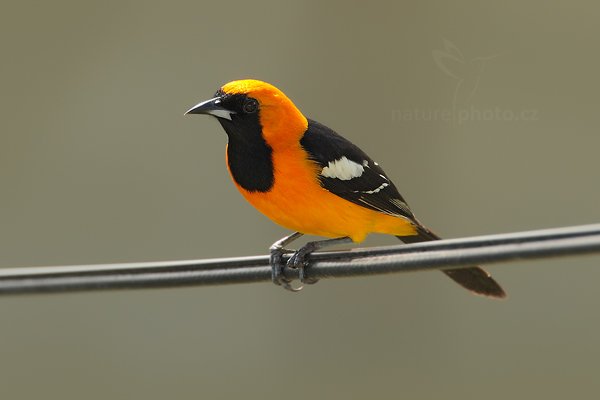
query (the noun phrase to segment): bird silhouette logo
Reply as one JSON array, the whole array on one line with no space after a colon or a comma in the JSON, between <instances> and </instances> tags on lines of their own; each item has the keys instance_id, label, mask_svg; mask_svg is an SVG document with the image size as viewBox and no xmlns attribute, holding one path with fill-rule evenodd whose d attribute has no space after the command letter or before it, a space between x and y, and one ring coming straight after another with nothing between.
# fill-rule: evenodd
<instances>
[{"instance_id":1,"label":"bird silhouette logo","mask_svg":"<svg viewBox=\"0 0 600 400\"><path fill-rule=\"evenodd\" d=\"M483 74L488 61L499 56L499 54L484 56L480 56L468 59L463 54L457 46L446 38L443 39L444 50L433 50L432 55L435 62L438 67L442 72L456 81L453 92L452 103L453 115L456 115L457 109L470 105L472 99L479 86Z\"/></svg>"}]
</instances>

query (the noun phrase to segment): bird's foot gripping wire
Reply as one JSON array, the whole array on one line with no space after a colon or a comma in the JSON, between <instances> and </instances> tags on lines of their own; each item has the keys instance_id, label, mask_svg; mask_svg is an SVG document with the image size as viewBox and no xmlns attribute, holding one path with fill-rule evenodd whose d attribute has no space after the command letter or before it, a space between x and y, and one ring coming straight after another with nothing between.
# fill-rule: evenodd
<instances>
[{"instance_id":1,"label":"bird's foot gripping wire","mask_svg":"<svg viewBox=\"0 0 600 400\"><path fill-rule=\"evenodd\" d=\"M309 242L298 250L294 252L285 248L285 246L300 237L301 233L297 232L274 243L270 248L270 264L272 268L272 279L275 284L283 286L287 290L295 292L302 290L305 284L312 284L317 283L318 279L307 277L305 269L308 266L307 257L313 252L327 246L352 242L352 240L348 237ZM284 254L288 254L293 253L287 262L286 266L298 270L301 286L297 287L293 287L290 280L286 278L283 272L284 267L282 259Z\"/></svg>"},{"instance_id":2,"label":"bird's foot gripping wire","mask_svg":"<svg viewBox=\"0 0 600 400\"><path fill-rule=\"evenodd\" d=\"M272 280L276 285L280 285L287 290L295 292L302 290L302 287L298 288L294 288L291 284L291 280L286 278L283 271L285 266L283 262L283 255L285 254L294 253L284 247L303 235L297 231L291 235L284 237L271 245L270 250L270 263L272 270Z\"/></svg>"}]
</instances>

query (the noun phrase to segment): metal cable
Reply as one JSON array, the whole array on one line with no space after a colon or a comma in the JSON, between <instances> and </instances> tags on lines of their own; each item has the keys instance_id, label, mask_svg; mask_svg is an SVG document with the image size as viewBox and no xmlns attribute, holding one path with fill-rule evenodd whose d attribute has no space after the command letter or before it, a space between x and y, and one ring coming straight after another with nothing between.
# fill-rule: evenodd
<instances>
[{"instance_id":1,"label":"metal cable","mask_svg":"<svg viewBox=\"0 0 600 400\"><path fill-rule=\"evenodd\" d=\"M600 224L589 225L438 241L405 245L357 249L346 251L316 253L310 256L311 263L306 275L312 278L324 279L328 278L382 274L386 273L453 268L526 259L536 259L594 253L600 253ZM260 282L271 281L271 271L268 256L177 261L49 267L11 268L0 269L0 295L34 293L42 293L114 289L157 288ZM298 279L298 271L286 267L285 276L291 279Z\"/></svg>"}]
</instances>

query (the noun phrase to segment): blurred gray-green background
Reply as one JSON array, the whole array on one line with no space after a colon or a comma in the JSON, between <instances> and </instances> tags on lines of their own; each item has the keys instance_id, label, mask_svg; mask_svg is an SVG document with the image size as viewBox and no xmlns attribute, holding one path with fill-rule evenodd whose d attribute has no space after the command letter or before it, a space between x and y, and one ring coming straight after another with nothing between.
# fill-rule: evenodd
<instances>
[{"instance_id":1,"label":"blurred gray-green background","mask_svg":"<svg viewBox=\"0 0 600 400\"><path fill-rule=\"evenodd\" d=\"M600 139L598 117L600 6L593 2L530 1L374 2L358 5L347 2L131 1L4 1L0 13L0 267L11 267L167 260L264 254L269 244L286 233L246 204L230 182L223 160L226 137L217 122L207 117L183 117L183 112L230 80L254 76L284 89L306 115L325 123L357 143L382 164L422 220L446 238L600 222L598 175ZM491 266L490 270L509 292L508 301L494 301L470 295L436 272L324 281L295 296L269 284L0 298L0 399L227 399L381 398L432 399L582 398L598 391L600 256ZM394 238L372 237L365 244L397 244Z\"/></svg>"}]
</instances>

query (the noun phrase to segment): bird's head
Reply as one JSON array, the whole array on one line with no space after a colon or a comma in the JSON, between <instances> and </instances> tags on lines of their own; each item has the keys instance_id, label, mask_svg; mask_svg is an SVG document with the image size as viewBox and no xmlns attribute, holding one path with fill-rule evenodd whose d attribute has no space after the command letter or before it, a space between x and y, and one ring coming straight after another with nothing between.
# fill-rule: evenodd
<instances>
[{"instance_id":1,"label":"bird's head","mask_svg":"<svg viewBox=\"0 0 600 400\"><path fill-rule=\"evenodd\" d=\"M186 114L206 114L216 117L229 136L244 140L244 138L260 132L261 136L272 146L283 145L292 141L298 141L307 128L307 120L286 95L273 85L258 80L247 79L230 82L221 87L212 98L199 103L186 112Z\"/></svg>"}]
</instances>

